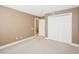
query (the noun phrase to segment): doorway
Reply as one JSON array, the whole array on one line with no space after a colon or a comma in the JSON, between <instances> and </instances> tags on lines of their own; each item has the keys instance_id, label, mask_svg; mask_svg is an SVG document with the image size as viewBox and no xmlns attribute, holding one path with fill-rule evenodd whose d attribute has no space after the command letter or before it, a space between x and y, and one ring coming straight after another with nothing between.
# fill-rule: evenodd
<instances>
[{"instance_id":1,"label":"doorway","mask_svg":"<svg viewBox=\"0 0 79 59\"><path fill-rule=\"evenodd\" d=\"M39 35L45 36L45 19L39 19Z\"/></svg>"}]
</instances>

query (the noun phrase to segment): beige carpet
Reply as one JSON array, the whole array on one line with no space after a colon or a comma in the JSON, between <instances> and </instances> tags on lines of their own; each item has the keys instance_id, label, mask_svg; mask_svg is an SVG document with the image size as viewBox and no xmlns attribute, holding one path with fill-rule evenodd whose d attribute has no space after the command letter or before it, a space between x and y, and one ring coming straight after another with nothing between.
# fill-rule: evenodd
<instances>
[{"instance_id":1,"label":"beige carpet","mask_svg":"<svg viewBox=\"0 0 79 59\"><path fill-rule=\"evenodd\" d=\"M58 54L63 53L71 53L69 54L75 53L79 53L79 48L77 47L66 44L55 41L48 39L48 40L44 38L46 37L39 36L40 37L36 37L32 39L27 40L18 44L8 47L4 49L2 49L0 50L0 54L51 54L55 53L53 54L58 53L56 54L60 53Z\"/></svg>"}]
</instances>

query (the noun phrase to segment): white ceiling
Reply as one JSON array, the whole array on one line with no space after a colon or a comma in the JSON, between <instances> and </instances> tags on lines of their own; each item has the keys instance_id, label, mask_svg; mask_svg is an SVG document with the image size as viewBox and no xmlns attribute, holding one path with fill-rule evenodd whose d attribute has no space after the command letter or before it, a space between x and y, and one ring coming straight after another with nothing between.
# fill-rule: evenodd
<instances>
[{"instance_id":1,"label":"white ceiling","mask_svg":"<svg viewBox=\"0 0 79 59\"><path fill-rule=\"evenodd\" d=\"M47 13L58 11L71 8L77 7L77 5L4 5L7 7L11 8L24 12L28 13L33 15L42 17L43 16Z\"/></svg>"}]
</instances>

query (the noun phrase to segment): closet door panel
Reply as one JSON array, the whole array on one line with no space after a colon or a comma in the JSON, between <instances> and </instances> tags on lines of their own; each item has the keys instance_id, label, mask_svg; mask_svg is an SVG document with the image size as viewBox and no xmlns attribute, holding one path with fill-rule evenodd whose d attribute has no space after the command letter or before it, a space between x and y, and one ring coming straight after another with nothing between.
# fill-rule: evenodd
<instances>
[{"instance_id":1,"label":"closet door panel","mask_svg":"<svg viewBox=\"0 0 79 59\"><path fill-rule=\"evenodd\" d=\"M57 15L53 16L49 16L48 19L48 38L59 41L67 43L71 43L72 41L72 14L71 13L69 14Z\"/></svg>"}]
</instances>

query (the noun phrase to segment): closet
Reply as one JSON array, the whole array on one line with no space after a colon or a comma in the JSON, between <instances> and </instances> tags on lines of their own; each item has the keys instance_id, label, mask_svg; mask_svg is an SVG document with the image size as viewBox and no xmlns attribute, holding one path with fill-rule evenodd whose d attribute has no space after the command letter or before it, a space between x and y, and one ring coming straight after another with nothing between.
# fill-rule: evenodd
<instances>
[{"instance_id":1,"label":"closet","mask_svg":"<svg viewBox=\"0 0 79 59\"><path fill-rule=\"evenodd\" d=\"M48 16L48 38L54 40L67 43L72 43L72 13L67 13L65 14L59 14L51 16Z\"/></svg>"}]
</instances>

